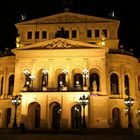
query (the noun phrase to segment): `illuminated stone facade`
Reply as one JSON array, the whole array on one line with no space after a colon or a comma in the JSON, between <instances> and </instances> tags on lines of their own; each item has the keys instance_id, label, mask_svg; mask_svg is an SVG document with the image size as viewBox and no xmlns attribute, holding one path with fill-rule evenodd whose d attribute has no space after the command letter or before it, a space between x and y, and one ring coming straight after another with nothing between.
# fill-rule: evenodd
<instances>
[{"instance_id":1,"label":"illuminated stone facade","mask_svg":"<svg viewBox=\"0 0 140 140\"><path fill-rule=\"evenodd\" d=\"M140 97L140 65L135 57L130 53L119 47L118 30L120 21L113 19L109 19L84 15L68 12L58 14L28 21L23 21L16 24L17 29L20 36L17 39L17 48L11 50L14 55L0 57L0 89L1 93L0 100L0 127L12 127L14 120L15 109L11 102L12 95L21 95L21 103L17 108L17 121L18 127L22 122L28 128L45 128L49 129L56 128L68 129L81 128L83 123L83 113L85 112L86 127L91 128L102 128L119 127L124 128L128 127L128 115L126 107L123 100L129 96L134 99L134 103L131 109L131 120L134 128L140 128L140 116L138 112L140 105L139 101ZM85 107L85 111L78 101L83 95L88 96L89 102Z\"/></svg>"}]
</instances>

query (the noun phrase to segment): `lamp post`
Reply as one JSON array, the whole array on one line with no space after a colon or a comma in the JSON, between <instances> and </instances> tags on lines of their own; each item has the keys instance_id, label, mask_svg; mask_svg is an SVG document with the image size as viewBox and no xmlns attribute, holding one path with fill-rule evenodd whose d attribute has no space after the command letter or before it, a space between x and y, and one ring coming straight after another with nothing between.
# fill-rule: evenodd
<instances>
[{"instance_id":1,"label":"lamp post","mask_svg":"<svg viewBox=\"0 0 140 140\"><path fill-rule=\"evenodd\" d=\"M83 107L83 118L82 122L83 120L82 124L83 128L86 128L85 113L85 107L88 103L89 101L89 97L87 95L87 98L84 94L83 96L79 98L79 101L80 103Z\"/></svg>"},{"instance_id":2,"label":"lamp post","mask_svg":"<svg viewBox=\"0 0 140 140\"><path fill-rule=\"evenodd\" d=\"M21 102L21 95L17 95L13 96L11 100L13 105L15 106L15 112L14 119L13 128L17 128L16 115L17 111L17 107Z\"/></svg>"},{"instance_id":3,"label":"lamp post","mask_svg":"<svg viewBox=\"0 0 140 140\"><path fill-rule=\"evenodd\" d=\"M124 100L126 106L128 107L128 128L132 128L131 115L131 114L130 110L134 102L134 99L132 97L131 99L129 95L128 98L125 98L125 102Z\"/></svg>"}]
</instances>

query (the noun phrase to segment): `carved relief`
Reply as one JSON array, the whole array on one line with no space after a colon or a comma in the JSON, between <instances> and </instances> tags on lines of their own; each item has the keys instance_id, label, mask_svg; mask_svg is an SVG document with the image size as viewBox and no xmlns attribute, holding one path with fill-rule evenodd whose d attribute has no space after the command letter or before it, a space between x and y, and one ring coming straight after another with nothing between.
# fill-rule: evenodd
<instances>
[{"instance_id":1,"label":"carved relief","mask_svg":"<svg viewBox=\"0 0 140 140\"><path fill-rule=\"evenodd\" d=\"M72 45L66 42L67 41L58 40L57 41L53 41L52 43L42 47L42 48L51 49L59 49L70 48L74 48L79 46L73 45Z\"/></svg>"}]
</instances>

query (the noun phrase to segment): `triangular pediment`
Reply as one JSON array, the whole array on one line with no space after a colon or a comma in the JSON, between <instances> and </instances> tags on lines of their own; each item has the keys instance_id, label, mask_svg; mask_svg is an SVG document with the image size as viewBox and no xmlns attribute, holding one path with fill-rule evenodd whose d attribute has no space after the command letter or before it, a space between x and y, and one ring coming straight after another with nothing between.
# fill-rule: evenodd
<instances>
[{"instance_id":1,"label":"triangular pediment","mask_svg":"<svg viewBox=\"0 0 140 140\"><path fill-rule=\"evenodd\" d=\"M80 14L69 12L63 12L65 13L61 13L49 16L44 17L31 20L18 23L17 24L21 25L36 24L45 24L60 23L87 23L85 22L89 23L93 23L106 22L113 22L118 20L104 18L93 16L86 15Z\"/></svg>"},{"instance_id":2,"label":"triangular pediment","mask_svg":"<svg viewBox=\"0 0 140 140\"><path fill-rule=\"evenodd\" d=\"M91 44L78 41L71 40L62 38L56 38L54 39L49 40L41 42L39 42L34 44L23 46L25 47L16 48L16 50L40 50L44 49L42 50L47 49L79 49L94 48L98 48L102 47L94 44Z\"/></svg>"}]
</instances>

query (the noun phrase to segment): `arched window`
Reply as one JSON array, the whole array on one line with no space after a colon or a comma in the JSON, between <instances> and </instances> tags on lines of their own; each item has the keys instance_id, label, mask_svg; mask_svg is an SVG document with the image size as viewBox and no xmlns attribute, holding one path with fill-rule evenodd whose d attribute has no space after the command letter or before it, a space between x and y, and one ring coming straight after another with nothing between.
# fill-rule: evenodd
<instances>
[{"instance_id":1,"label":"arched window","mask_svg":"<svg viewBox=\"0 0 140 140\"><path fill-rule=\"evenodd\" d=\"M27 69L23 71L23 73L25 77L25 82L23 90L24 88L25 90L26 91L32 91L33 89L33 81L35 78L35 76L31 74L29 70L27 70Z\"/></svg>"},{"instance_id":2,"label":"arched window","mask_svg":"<svg viewBox=\"0 0 140 140\"><path fill-rule=\"evenodd\" d=\"M4 77L2 75L1 79L0 90L0 95L4 94L3 93L3 87L4 81Z\"/></svg>"},{"instance_id":3,"label":"arched window","mask_svg":"<svg viewBox=\"0 0 140 140\"><path fill-rule=\"evenodd\" d=\"M58 78L58 90L61 91L66 84L66 75L63 73L59 75Z\"/></svg>"},{"instance_id":4,"label":"arched window","mask_svg":"<svg viewBox=\"0 0 140 140\"><path fill-rule=\"evenodd\" d=\"M82 74L78 73L79 74L75 74L74 77L74 88L76 91L80 91L83 90L83 78Z\"/></svg>"},{"instance_id":5,"label":"arched window","mask_svg":"<svg viewBox=\"0 0 140 140\"><path fill-rule=\"evenodd\" d=\"M111 73L110 80L111 94L114 95L118 95L119 93L118 80L118 75L114 73L112 75Z\"/></svg>"},{"instance_id":6,"label":"arched window","mask_svg":"<svg viewBox=\"0 0 140 140\"><path fill-rule=\"evenodd\" d=\"M14 75L11 75L9 78L9 82L8 95L12 95L13 94L14 84Z\"/></svg>"},{"instance_id":7,"label":"arched window","mask_svg":"<svg viewBox=\"0 0 140 140\"><path fill-rule=\"evenodd\" d=\"M90 79L89 77L90 85L90 91L94 91L92 90L96 91L94 90L99 91L100 91L100 82L99 75L97 73L93 73L91 74L90 75ZM97 89L92 89L95 88Z\"/></svg>"},{"instance_id":8,"label":"arched window","mask_svg":"<svg viewBox=\"0 0 140 140\"><path fill-rule=\"evenodd\" d=\"M47 87L48 83L48 72L45 68L45 70L42 70L42 87Z\"/></svg>"},{"instance_id":9,"label":"arched window","mask_svg":"<svg viewBox=\"0 0 140 140\"><path fill-rule=\"evenodd\" d=\"M129 79L128 75L125 75L124 80L125 90L125 94L128 95L130 94L129 87Z\"/></svg>"}]
</instances>

